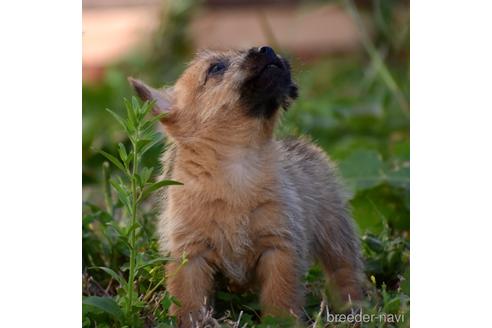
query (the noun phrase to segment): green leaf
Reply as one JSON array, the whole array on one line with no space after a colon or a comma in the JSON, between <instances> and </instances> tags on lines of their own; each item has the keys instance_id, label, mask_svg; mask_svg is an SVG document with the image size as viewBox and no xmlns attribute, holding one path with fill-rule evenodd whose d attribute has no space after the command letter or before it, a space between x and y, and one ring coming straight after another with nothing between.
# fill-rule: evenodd
<instances>
[{"instance_id":1,"label":"green leaf","mask_svg":"<svg viewBox=\"0 0 492 328\"><path fill-rule=\"evenodd\" d=\"M111 215L115 214L114 213L114 207L113 203L111 190L110 185L110 178L111 174L110 169L110 164L106 161L104 161L102 167L103 165L103 189L104 199L106 207L107 212L112 214Z\"/></svg>"},{"instance_id":2,"label":"green leaf","mask_svg":"<svg viewBox=\"0 0 492 328\"><path fill-rule=\"evenodd\" d=\"M121 235L117 236L118 241L125 245L127 248L131 250L132 248L128 241L128 237L125 233L125 231L123 231ZM125 268L125 266L122 266L121 269L123 271L125 271L129 268Z\"/></svg>"},{"instance_id":3,"label":"green leaf","mask_svg":"<svg viewBox=\"0 0 492 328\"><path fill-rule=\"evenodd\" d=\"M152 141L148 143L144 146L142 148L140 151L141 155L143 155L154 146L162 141L162 139L161 138L157 138Z\"/></svg>"},{"instance_id":4,"label":"green leaf","mask_svg":"<svg viewBox=\"0 0 492 328\"><path fill-rule=\"evenodd\" d=\"M124 99L125 106L127 113L128 118L127 120L128 126L130 131L135 131L136 129L136 120L134 114L132 103L131 103L126 99ZM134 99L134 97L131 98Z\"/></svg>"},{"instance_id":5,"label":"green leaf","mask_svg":"<svg viewBox=\"0 0 492 328\"><path fill-rule=\"evenodd\" d=\"M127 282L126 282L125 278L117 273L113 270L107 267L95 267L102 270L107 273L111 276L123 287L125 287Z\"/></svg>"},{"instance_id":6,"label":"green leaf","mask_svg":"<svg viewBox=\"0 0 492 328\"><path fill-rule=\"evenodd\" d=\"M137 142L137 149L139 150L141 150L144 146L148 144L152 141L153 141L153 138L149 136L146 137L144 136L142 134ZM140 151L139 154L141 156L142 156L142 152Z\"/></svg>"},{"instance_id":7,"label":"green leaf","mask_svg":"<svg viewBox=\"0 0 492 328\"><path fill-rule=\"evenodd\" d=\"M116 233L116 236L120 236L123 234L123 230L122 229L118 224L117 222L113 221L106 223L107 230L106 228L103 232L103 234L104 234L110 238L109 236L111 236L111 239Z\"/></svg>"},{"instance_id":8,"label":"green leaf","mask_svg":"<svg viewBox=\"0 0 492 328\"><path fill-rule=\"evenodd\" d=\"M228 302L236 301L236 302L240 301L240 297L239 299L238 295L229 293L228 292L218 291L216 294L217 299Z\"/></svg>"},{"instance_id":9,"label":"green leaf","mask_svg":"<svg viewBox=\"0 0 492 328\"><path fill-rule=\"evenodd\" d=\"M166 257L160 257L147 261L141 263L137 266L137 270L139 270L143 268L157 263L161 263L167 261L172 260L172 258Z\"/></svg>"},{"instance_id":10,"label":"green leaf","mask_svg":"<svg viewBox=\"0 0 492 328\"><path fill-rule=\"evenodd\" d=\"M401 302L399 297L398 296L389 300L384 306L384 310L386 313L390 313L397 314L400 307L400 304Z\"/></svg>"},{"instance_id":11,"label":"green leaf","mask_svg":"<svg viewBox=\"0 0 492 328\"><path fill-rule=\"evenodd\" d=\"M89 296L87 297L83 297L83 304L85 305L92 306L102 311L111 315L119 321L122 321L123 317L123 313L120 308L118 304L110 297Z\"/></svg>"},{"instance_id":12,"label":"green leaf","mask_svg":"<svg viewBox=\"0 0 492 328\"><path fill-rule=\"evenodd\" d=\"M146 116L155 105L155 100L150 100L152 101L146 101L141 108L142 118Z\"/></svg>"},{"instance_id":13,"label":"green leaf","mask_svg":"<svg viewBox=\"0 0 492 328\"><path fill-rule=\"evenodd\" d=\"M393 166L395 167L388 167L385 171L385 178L388 183L389 184L395 187L402 188L409 190L410 188L410 167L408 161L403 163L398 163Z\"/></svg>"},{"instance_id":14,"label":"green leaf","mask_svg":"<svg viewBox=\"0 0 492 328\"><path fill-rule=\"evenodd\" d=\"M139 222L135 222L135 223L129 226L125 229L124 235L126 236L130 235L133 230L135 230L140 227L140 226ZM130 248L132 248L131 245Z\"/></svg>"},{"instance_id":15,"label":"green leaf","mask_svg":"<svg viewBox=\"0 0 492 328\"><path fill-rule=\"evenodd\" d=\"M164 311L168 312L170 308L173 303L172 297L167 295L163 298L161 302L162 308L163 306Z\"/></svg>"},{"instance_id":16,"label":"green leaf","mask_svg":"<svg viewBox=\"0 0 492 328\"><path fill-rule=\"evenodd\" d=\"M132 114L134 121L135 119L136 126L140 126L140 123L143 117L142 112L143 107L145 106L145 101L143 105L140 105L140 103L138 99L134 96L132 96L131 101L132 105L131 110L132 108Z\"/></svg>"},{"instance_id":17,"label":"green leaf","mask_svg":"<svg viewBox=\"0 0 492 328\"><path fill-rule=\"evenodd\" d=\"M396 157L397 158L401 161L409 162L410 160L410 145L409 140L400 140L402 141L398 141L391 145L391 149L392 157Z\"/></svg>"},{"instance_id":18,"label":"green leaf","mask_svg":"<svg viewBox=\"0 0 492 328\"><path fill-rule=\"evenodd\" d=\"M110 182L112 186L116 189L118 196L121 202L126 206L128 210L132 210L131 209L128 192L126 190L121 182L119 183L112 179L111 178Z\"/></svg>"},{"instance_id":19,"label":"green leaf","mask_svg":"<svg viewBox=\"0 0 492 328\"><path fill-rule=\"evenodd\" d=\"M152 117L149 121L149 123L153 123L152 124L156 122L161 120L163 118L169 114L167 113L163 112L165 113L161 113Z\"/></svg>"},{"instance_id":20,"label":"green leaf","mask_svg":"<svg viewBox=\"0 0 492 328\"><path fill-rule=\"evenodd\" d=\"M126 163L128 159L128 155L124 146L122 143L120 143L118 144L119 148L119 152L120 158L124 161L122 162Z\"/></svg>"},{"instance_id":21,"label":"green leaf","mask_svg":"<svg viewBox=\"0 0 492 328\"><path fill-rule=\"evenodd\" d=\"M362 237L363 242L373 251L377 253L379 253L383 251L384 249L384 247L382 243L377 237L370 235L366 235Z\"/></svg>"},{"instance_id":22,"label":"green leaf","mask_svg":"<svg viewBox=\"0 0 492 328\"><path fill-rule=\"evenodd\" d=\"M87 225L97 220L103 223L106 223L111 221L112 219L111 215L106 212L102 211L98 211L98 212L93 213L83 216L83 222L82 220L83 225Z\"/></svg>"},{"instance_id":23,"label":"green leaf","mask_svg":"<svg viewBox=\"0 0 492 328\"><path fill-rule=\"evenodd\" d=\"M128 131L127 127L123 119L117 114L108 108L106 108L106 112L107 110L118 122L125 130L125 131L129 132Z\"/></svg>"},{"instance_id":24,"label":"green leaf","mask_svg":"<svg viewBox=\"0 0 492 328\"><path fill-rule=\"evenodd\" d=\"M141 128L142 133L152 132L156 131L154 129L154 126L152 122L148 120L147 120L142 123Z\"/></svg>"},{"instance_id":25,"label":"green leaf","mask_svg":"<svg viewBox=\"0 0 492 328\"><path fill-rule=\"evenodd\" d=\"M102 154L104 156L116 166L121 170L124 172L126 172L126 170L124 166L117 158L110 154L102 150L98 150L98 152Z\"/></svg>"},{"instance_id":26,"label":"green leaf","mask_svg":"<svg viewBox=\"0 0 492 328\"><path fill-rule=\"evenodd\" d=\"M181 183L176 181L170 180L162 180L149 185L142 193L141 198L145 198L147 197L153 192L165 186L176 185L184 185Z\"/></svg>"},{"instance_id":27,"label":"green leaf","mask_svg":"<svg viewBox=\"0 0 492 328\"><path fill-rule=\"evenodd\" d=\"M372 150L364 150L360 149L353 152L340 163L339 167L344 179L352 190L355 192L372 188L379 185L385 181L385 176L383 172L383 162L379 153Z\"/></svg>"},{"instance_id":28,"label":"green leaf","mask_svg":"<svg viewBox=\"0 0 492 328\"><path fill-rule=\"evenodd\" d=\"M140 177L141 177L141 181L142 185L145 185L150 178L153 171L153 168L144 167L142 170Z\"/></svg>"}]
</instances>

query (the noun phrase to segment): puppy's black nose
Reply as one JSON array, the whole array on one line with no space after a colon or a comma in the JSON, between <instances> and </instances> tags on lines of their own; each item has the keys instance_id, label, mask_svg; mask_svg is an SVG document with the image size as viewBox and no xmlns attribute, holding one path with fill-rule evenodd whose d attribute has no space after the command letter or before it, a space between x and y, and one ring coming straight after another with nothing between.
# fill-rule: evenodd
<instances>
[{"instance_id":1,"label":"puppy's black nose","mask_svg":"<svg viewBox=\"0 0 492 328\"><path fill-rule=\"evenodd\" d=\"M264 47L260 47L258 50L261 54L265 55L268 59L273 61L277 59L277 55L276 54L272 48L267 46L262 46Z\"/></svg>"}]
</instances>

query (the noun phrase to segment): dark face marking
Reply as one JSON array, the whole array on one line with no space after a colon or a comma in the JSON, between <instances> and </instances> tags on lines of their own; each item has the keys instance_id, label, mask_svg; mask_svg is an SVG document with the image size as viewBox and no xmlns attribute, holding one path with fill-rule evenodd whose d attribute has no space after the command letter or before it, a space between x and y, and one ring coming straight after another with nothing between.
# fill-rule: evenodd
<instances>
[{"instance_id":1,"label":"dark face marking","mask_svg":"<svg viewBox=\"0 0 492 328\"><path fill-rule=\"evenodd\" d=\"M241 100L248 110L248 115L256 117L271 118L279 107L287 108L291 100L297 98L298 92L297 87L291 79L290 66L286 59L281 58L269 47L262 47L260 48L253 48L249 50L243 63L241 69L249 73L241 88Z\"/></svg>"}]
</instances>

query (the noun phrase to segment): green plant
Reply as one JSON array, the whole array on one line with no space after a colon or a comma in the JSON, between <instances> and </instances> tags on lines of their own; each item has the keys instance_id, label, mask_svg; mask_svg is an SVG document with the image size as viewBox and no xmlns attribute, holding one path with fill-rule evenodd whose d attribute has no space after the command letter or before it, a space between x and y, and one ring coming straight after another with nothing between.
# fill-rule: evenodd
<instances>
[{"instance_id":1,"label":"green plant","mask_svg":"<svg viewBox=\"0 0 492 328\"><path fill-rule=\"evenodd\" d=\"M365 268L368 275L378 287L383 285L390 290L395 290L399 288L409 264L409 242L404 238L397 235L391 235L389 225L384 221L383 229L379 235L375 235L371 233L366 233L362 238L363 251L366 259Z\"/></svg>"},{"instance_id":2,"label":"green plant","mask_svg":"<svg viewBox=\"0 0 492 328\"><path fill-rule=\"evenodd\" d=\"M141 229L139 220L141 203L154 192L165 186L182 184L171 180L151 181L153 168L142 166L142 159L148 150L161 141L156 136L154 125L163 115L158 115L151 118L147 117L154 104L146 101L142 106L134 96L131 101L124 100L127 113L126 120L108 108L108 110L120 124L128 137L130 144L129 150L120 142L118 146L119 158L100 149L100 153L110 161L121 173L114 178L110 178L108 164L103 164L104 189L106 212L93 207L96 212L86 220L104 217L106 223L110 223L110 218L114 217L115 209L109 184L113 187L127 219L125 226L112 225L128 249L129 263L125 268L128 272L127 279L121 274L106 266L98 266L97 268L110 275L120 285L117 302L109 297L88 296L84 298L83 303L96 308L112 316L118 321L134 327L138 325L140 311L148 297L139 298L138 293L135 292L139 271L150 265L167 260L159 257L146 262L137 250L137 231ZM156 290L157 286L152 286L151 290ZM158 284L163 284L163 277ZM123 307L123 312L119 306Z\"/></svg>"}]
</instances>

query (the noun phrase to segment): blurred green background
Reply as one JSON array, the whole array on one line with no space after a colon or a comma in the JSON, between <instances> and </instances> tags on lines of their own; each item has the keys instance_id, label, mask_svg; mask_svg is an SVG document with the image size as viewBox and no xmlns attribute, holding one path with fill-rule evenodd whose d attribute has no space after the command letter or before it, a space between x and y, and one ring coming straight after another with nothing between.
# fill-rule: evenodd
<instances>
[{"instance_id":1,"label":"blurred green background","mask_svg":"<svg viewBox=\"0 0 492 328\"><path fill-rule=\"evenodd\" d=\"M116 155L118 143L129 144L118 123L103 109L108 108L124 114L123 99L133 96L125 77L136 76L156 86L173 83L198 48L207 46L226 47L270 45L291 60L294 77L300 88L300 97L286 113L278 130L278 135L308 135L327 151L338 164L342 176L350 192L352 209L363 243L368 281L368 308L408 314L409 288L410 197L409 90L409 1L383 0L351 1L232 1L222 0L200 1L145 1L137 2L88 0L84 3L84 72L83 95L83 170L82 174L84 210L83 237L83 295L100 295L107 287L107 293L117 293L116 286L108 287L108 277L89 268L95 266L124 267L127 254L117 240L117 233L107 230L109 218L102 214L104 206L102 167L104 159L95 149L101 149ZM152 226L155 219L155 205L149 204L145 219L149 224L141 246L157 254L156 239ZM236 299L234 294L218 297L224 309L241 309L246 299ZM163 143L159 143L148 153L146 166L157 166ZM314 286L321 276L315 266L306 279L306 284ZM319 307L320 295L313 291L308 305L313 311ZM129 43L106 51L94 48L102 45L106 47L115 40ZM85 325L94 326L98 316L84 315ZM127 30L110 27L133 23L138 26ZM150 327L159 321L154 311L151 321ZM105 27L111 30L101 32L97 29ZM138 13L137 19L130 13Z\"/></svg>"}]
</instances>

